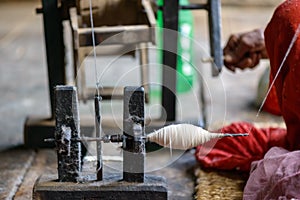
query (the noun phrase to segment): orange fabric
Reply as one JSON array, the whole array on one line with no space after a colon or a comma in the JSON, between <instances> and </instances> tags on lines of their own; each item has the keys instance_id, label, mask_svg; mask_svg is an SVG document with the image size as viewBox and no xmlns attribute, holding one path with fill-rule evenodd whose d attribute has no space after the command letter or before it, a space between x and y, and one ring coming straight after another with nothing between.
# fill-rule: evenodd
<instances>
[{"instance_id":1,"label":"orange fabric","mask_svg":"<svg viewBox=\"0 0 300 200\"><path fill-rule=\"evenodd\" d=\"M278 103L283 117L287 126L287 133L288 149L291 150L300 149L300 39L299 35L295 42L274 84L278 98ZM271 76L274 78L281 64L298 27L300 23L300 0L287 0L279 6L274 13L274 14L265 31L265 42L271 66Z\"/></svg>"},{"instance_id":2,"label":"orange fabric","mask_svg":"<svg viewBox=\"0 0 300 200\"><path fill-rule=\"evenodd\" d=\"M270 91L268 95L264 105L263 107L264 111L266 111L272 114L281 116L281 111L279 106L278 99L276 92L276 87L275 89L274 84ZM271 73L270 76L270 85L273 81L273 78Z\"/></svg>"}]
</instances>

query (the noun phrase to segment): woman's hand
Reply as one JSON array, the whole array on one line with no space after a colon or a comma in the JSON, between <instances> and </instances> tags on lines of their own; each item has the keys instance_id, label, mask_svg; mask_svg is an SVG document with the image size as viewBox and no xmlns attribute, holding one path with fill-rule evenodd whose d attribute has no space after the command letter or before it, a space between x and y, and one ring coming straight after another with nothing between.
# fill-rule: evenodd
<instances>
[{"instance_id":1,"label":"woman's hand","mask_svg":"<svg viewBox=\"0 0 300 200\"><path fill-rule=\"evenodd\" d=\"M224 55L224 64L229 70L233 71L237 68L241 69L252 68L256 66L259 62L261 58L266 58L268 57L266 52L264 38L262 30L258 29L249 32L237 34L232 34L229 39L223 51Z\"/></svg>"}]
</instances>

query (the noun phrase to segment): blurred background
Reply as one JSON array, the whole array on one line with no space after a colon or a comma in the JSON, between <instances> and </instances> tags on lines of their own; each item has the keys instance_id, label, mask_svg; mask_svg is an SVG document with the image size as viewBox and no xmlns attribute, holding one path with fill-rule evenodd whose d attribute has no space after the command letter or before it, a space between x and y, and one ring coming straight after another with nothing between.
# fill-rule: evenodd
<instances>
[{"instance_id":1,"label":"blurred background","mask_svg":"<svg viewBox=\"0 0 300 200\"><path fill-rule=\"evenodd\" d=\"M41 5L41 2L36 0L0 0L0 91L1 95L0 102L0 150L23 143L23 127L25 119L28 115L49 116L49 101L46 59L42 16L35 13L35 9ZM217 95L220 87L224 87L224 91L219 95L226 95L227 101L226 105L222 102L214 103L214 107L220 105L222 109L215 111L224 116L224 105L226 108L226 115L225 120L229 122L238 120L259 121L255 117L258 108L254 106L257 98L257 91L259 80L268 65L268 61L264 61L256 69L243 72L238 71L234 74L224 68L221 74L217 79L222 80L223 86L220 85L220 81L216 81L211 78L209 70L205 76L211 88L211 92ZM255 0L247 0L243 1L233 0L222 0L222 43L225 44L230 34L234 33L247 31L257 28L264 28L269 20L276 5L282 1L276 0L267 0L263 1ZM194 47L195 66L201 66L201 56L196 55L204 52L208 54L209 50L208 46L208 35L207 14L202 11L192 11L194 30L194 40L200 43ZM266 115L265 121L275 121L279 119ZM70 50L66 45L67 56L70 58ZM191 2L200 2L196 0L191 0ZM217 119L213 122L223 119Z\"/></svg>"},{"instance_id":2,"label":"blurred background","mask_svg":"<svg viewBox=\"0 0 300 200\"><path fill-rule=\"evenodd\" d=\"M0 198L9 199L15 197L19 199L31 199L33 183L38 176L46 171L56 173L55 155L53 150L28 150L21 147L24 141L23 136L25 119L29 116L39 116L43 118L50 116L50 106L46 56L43 21L42 15L36 14L36 8L41 7L41 1L35 0L0 0L0 153ZM205 98L208 128L215 129L231 122L244 121L259 123L282 123L282 118L263 112L257 117L258 108L265 94L268 84L268 70L269 64L268 60L264 60L254 69L242 71L230 72L224 67L218 77L211 77L211 65L203 62L203 58L207 58L209 54L209 35L207 15L206 11L192 11L180 15L181 20L180 31L191 30L189 36L180 38L182 57L192 57L193 66L200 71L205 84ZM222 46L225 45L230 34L244 32L259 28L264 29L270 19L275 8L282 0L222 0ZM197 117L201 114L194 97L199 95L199 80L195 78L193 70L188 66L185 70L185 65L181 62L180 72L193 84L186 88L184 84L177 86L178 109L180 120L185 121ZM187 174L187 169L196 163L193 154L189 151L184 161L178 161L176 167L166 168L161 174L173 180L173 184L181 189L172 191L179 196L186 190L188 198L179 199L189 199L194 192L194 178ZM138 66L138 62L133 59L121 59L116 62L117 66L122 64L122 70L112 68L104 78L105 81L115 81L112 77L125 75L132 65ZM66 67L69 69L73 68L70 23L64 23L65 57ZM154 91L150 98L150 105L146 108L147 116L156 116L160 114L159 97ZM110 116L112 112L117 116L122 117L122 102L114 104L103 103L103 115ZM91 103L85 104L81 103L80 112L84 114L93 115L93 108ZM158 51L150 50L150 62L157 63L160 56ZM125 84L131 84L137 81L133 73L124 79ZM155 78L160 74L157 70L150 70L150 77ZM103 59L97 58L97 63L108 62L113 58ZM201 3L207 1L201 0L189 0L190 3ZM88 74L88 80L95 78L92 70ZM184 44L191 44L186 51L184 49ZM185 21L190 27L186 30ZM68 79L73 75L67 73Z\"/></svg>"}]
</instances>

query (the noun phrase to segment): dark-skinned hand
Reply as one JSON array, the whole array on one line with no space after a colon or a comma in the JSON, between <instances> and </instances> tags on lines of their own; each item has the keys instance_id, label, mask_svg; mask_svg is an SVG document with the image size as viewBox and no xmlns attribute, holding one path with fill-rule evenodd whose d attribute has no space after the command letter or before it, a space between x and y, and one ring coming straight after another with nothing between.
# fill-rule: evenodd
<instances>
[{"instance_id":1,"label":"dark-skinned hand","mask_svg":"<svg viewBox=\"0 0 300 200\"><path fill-rule=\"evenodd\" d=\"M236 34L232 34L229 38L228 42L223 50L224 56L224 65L230 70L234 72L236 68L243 69L250 68L254 68L259 62L261 58L266 58L268 57L266 52L263 33L261 29L255 29L255 30L248 32Z\"/></svg>"}]
</instances>

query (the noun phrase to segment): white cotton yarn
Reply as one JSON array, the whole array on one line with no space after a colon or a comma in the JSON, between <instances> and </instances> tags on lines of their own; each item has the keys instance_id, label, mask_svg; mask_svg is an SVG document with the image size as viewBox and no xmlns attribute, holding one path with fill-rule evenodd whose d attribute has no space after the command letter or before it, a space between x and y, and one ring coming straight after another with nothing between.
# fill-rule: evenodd
<instances>
[{"instance_id":1,"label":"white cotton yarn","mask_svg":"<svg viewBox=\"0 0 300 200\"><path fill-rule=\"evenodd\" d=\"M173 125L167 126L147 135L147 139L151 142L154 142L162 146L167 147L174 149L186 150L192 148L209 141L213 139L218 138L224 137L227 136L221 133L211 133L206 130L191 124L179 124L177 125Z\"/></svg>"}]
</instances>

